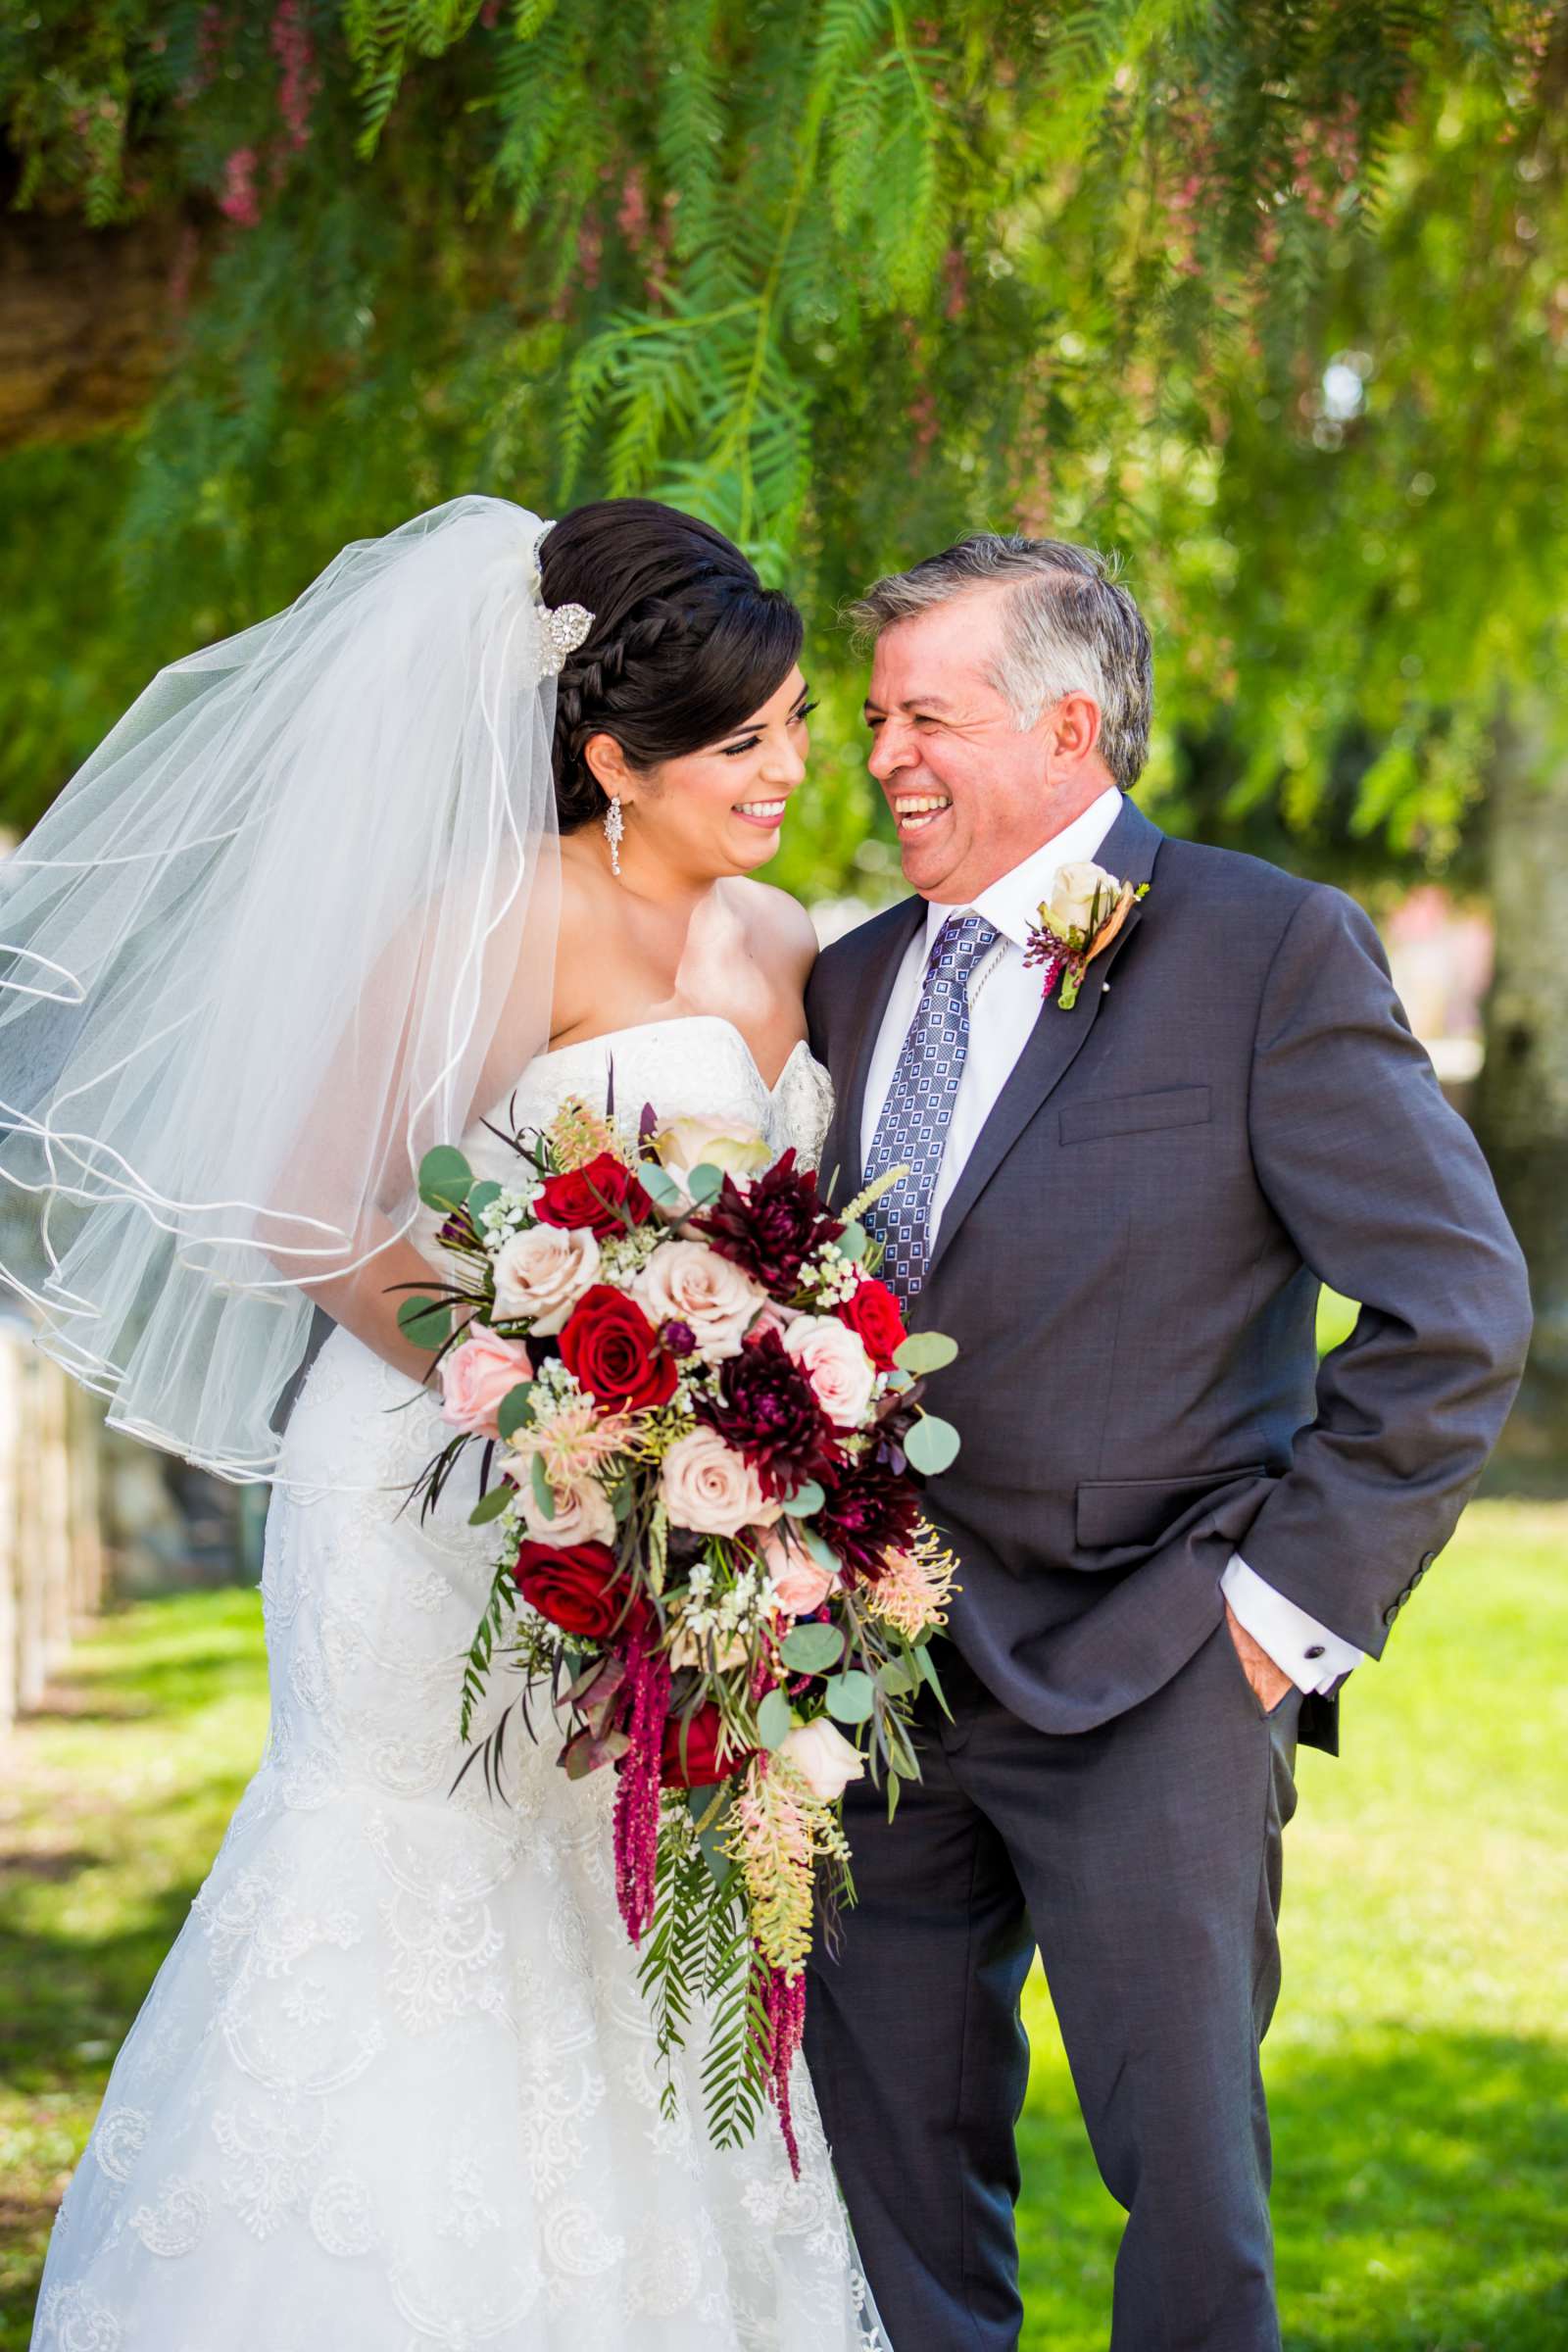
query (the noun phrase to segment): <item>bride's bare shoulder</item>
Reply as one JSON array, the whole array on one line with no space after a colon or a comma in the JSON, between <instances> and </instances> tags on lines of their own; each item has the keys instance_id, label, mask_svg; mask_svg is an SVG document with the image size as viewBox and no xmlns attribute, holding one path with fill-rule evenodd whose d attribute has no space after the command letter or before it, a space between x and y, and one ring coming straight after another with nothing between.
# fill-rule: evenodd
<instances>
[{"instance_id":1,"label":"bride's bare shoulder","mask_svg":"<svg viewBox=\"0 0 1568 2352\"><path fill-rule=\"evenodd\" d=\"M813 923L805 906L791 893L750 877L737 877L730 886L754 955L764 965L803 988L819 950Z\"/></svg>"},{"instance_id":2,"label":"bride's bare shoulder","mask_svg":"<svg viewBox=\"0 0 1568 2352\"><path fill-rule=\"evenodd\" d=\"M552 1036L557 1036L576 1026L592 1007L604 981L604 956L607 943L618 939L622 930L614 898L618 886L597 860L572 850L569 836L563 841L560 861L560 894Z\"/></svg>"}]
</instances>

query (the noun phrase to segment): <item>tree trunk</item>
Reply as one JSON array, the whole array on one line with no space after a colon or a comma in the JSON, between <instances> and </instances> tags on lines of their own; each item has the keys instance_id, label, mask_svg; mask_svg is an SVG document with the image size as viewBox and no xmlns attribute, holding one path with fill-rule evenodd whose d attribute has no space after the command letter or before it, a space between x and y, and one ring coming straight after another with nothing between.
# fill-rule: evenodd
<instances>
[{"instance_id":1,"label":"tree trunk","mask_svg":"<svg viewBox=\"0 0 1568 2352\"><path fill-rule=\"evenodd\" d=\"M1495 937L1495 972L1486 1011L1486 1055L1476 1098L1476 1128L1529 1266L1537 1325L1524 1385L1497 1454L1494 1481L1540 1492L1568 1491L1568 755L1552 744L1546 726L1518 710L1500 722L1489 800L1489 863Z\"/></svg>"}]
</instances>

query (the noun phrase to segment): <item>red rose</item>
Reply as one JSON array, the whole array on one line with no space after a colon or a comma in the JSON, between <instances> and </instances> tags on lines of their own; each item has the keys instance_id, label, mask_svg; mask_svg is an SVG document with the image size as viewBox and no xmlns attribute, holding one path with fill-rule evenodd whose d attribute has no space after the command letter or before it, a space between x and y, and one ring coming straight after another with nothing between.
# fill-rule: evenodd
<instances>
[{"instance_id":1,"label":"red rose","mask_svg":"<svg viewBox=\"0 0 1568 2352\"><path fill-rule=\"evenodd\" d=\"M628 1595L627 1584L608 1546L598 1542L559 1547L525 1540L519 1547L514 1575L526 1603L566 1633L600 1639L619 1626ZM642 1604L638 1602L626 1622L629 1628Z\"/></svg>"},{"instance_id":2,"label":"red rose","mask_svg":"<svg viewBox=\"0 0 1568 2352\"><path fill-rule=\"evenodd\" d=\"M861 1281L848 1299L841 1301L834 1311L860 1339L878 1372L893 1370L896 1351L907 1335L899 1302L893 1292L882 1281L870 1277Z\"/></svg>"},{"instance_id":3,"label":"red rose","mask_svg":"<svg viewBox=\"0 0 1568 2352\"><path fill-rule=\"evenodd\" d=\"M673 1714L665 1722L662 1751L662 1782L664 1787L710 1788L730 1777L744 1760L744 1756L733 1750L721 1763L717 1750L722 1718L717 1704L708 1700L697 1709L685 1729L685 1758L682 1762L682 1716Z\"/></svg>"},{"instance_id":4,"label":"red rose","mask_svg":"<svg viewBox=\"0 0 1568 2352\"><path fill-rule=\"evenodd\" d=\"M653 1203L633 1172L615 1155L606 1151L580 1169L548 1177L533 1206L537 1220L564 1229L590 1228L599 1240L625 1230L628 1221L639 1225L651 1216Z\"/></svg>"},{"instance_id":5,"label":"red rose","mask_svg":"<svg viewBox=\"0 0 1568 2352\"><path fill-rule=\"evenodd\" d=\"M677 1366L638 1303L608 1284L598 1284L586 1291L559 1337L560 1352L567 1367L607 1410L625 1411L660 1405L670 1400L677 1384Z\"/></svg>"}]
</instances>

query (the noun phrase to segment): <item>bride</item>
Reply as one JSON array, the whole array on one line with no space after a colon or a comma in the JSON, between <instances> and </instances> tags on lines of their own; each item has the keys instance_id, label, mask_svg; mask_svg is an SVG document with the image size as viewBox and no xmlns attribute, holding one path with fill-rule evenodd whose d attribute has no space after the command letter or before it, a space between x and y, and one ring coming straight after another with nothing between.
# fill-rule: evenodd
<instances>
[{"instance_id":1,"label":"bride","mask_svg":"<svg viewBox=\"0 0 1568 2352\"><path fill-rule=\"evenodd\" d=\"M501 1149L481 1122L540 1124L568 1097L716 1118L815 1157L826 1126L828 1082L804 1042L803 988L814 943L800 906L750 876L772 853L808 749L799 615L715 530L652 502L604 501L549 526L505 502L469 496L343 554L289 611L161 674L0 876L0 1172L34 1199L37 1264L5 1250L48 1349L110 1398L110 1419L226 1476L273 1481L263 1584L272 1707L267 1753L120 2057L48 2251L33 2352L687 2352L693 2336L736 2352L836 2352L884 2343L858 2274L804 2067L794 2083L802 2177L767 2125L739 2154L708 2146L694 2032L673 2119L662 2111L653 2038L611 1881L611 1773L568 1784L549 1740L514 1746L506 1803L469 1773L453 1795L461 1662L488 1590L493 1540L454 1482L426 1522L399 1504L447 1435L426 1355L400 1335L397 1305L440 1259L414 1174L431 1144L460 1139L477 1164Z\"/></svg>"}]
</instances>

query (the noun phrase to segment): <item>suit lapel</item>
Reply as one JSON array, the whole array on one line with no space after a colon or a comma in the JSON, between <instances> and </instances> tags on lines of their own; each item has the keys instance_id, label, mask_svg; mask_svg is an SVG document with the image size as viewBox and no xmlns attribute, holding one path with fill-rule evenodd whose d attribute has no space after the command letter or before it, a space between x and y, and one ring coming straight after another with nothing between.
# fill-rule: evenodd
<instances>
[{"instance_id":1,"label":"suit lapel","mask_svg":"<svg viewBox=\"0 0 1568 2352\"><path fill-rule=\"evenodd\" d=\"M974 1145L958 1180L944 1208L937 1240L928 1265L924 1297L951 1239L1025 1127L1068 1070L1087 1039L1102 1004L1110 973L1143 915L1145 903L1136 903L1115 942L1091 963L1075 1005L1065 1012L1054 1000L1043 1003L1031 1034ZM1142 883L1151 879L1163 834L1131 801L1126 799L1096 859L1119 879Z\"/></svg>"},{"instance_id":2,"label":"suit lapel","mask_svg":"<svg viewBox=\"0 0 1568 2352\"><path fill-rule=\"evenodd\" d=\"M925 922L926 903L916 896L891 908L876 927L880 936L867 942L870 953L862 969L848 1055L844 1064L848 1076L840 1089L822 1163L830 1177L836 1176L833 1193L840 1201L852 1198L861 1187L862 1158L859 1146L868 1074L880 1030L910 941Z\"/></svg>"}]
</instances>

